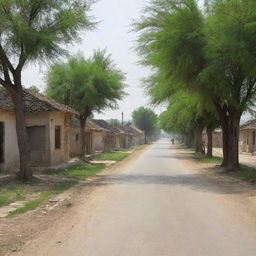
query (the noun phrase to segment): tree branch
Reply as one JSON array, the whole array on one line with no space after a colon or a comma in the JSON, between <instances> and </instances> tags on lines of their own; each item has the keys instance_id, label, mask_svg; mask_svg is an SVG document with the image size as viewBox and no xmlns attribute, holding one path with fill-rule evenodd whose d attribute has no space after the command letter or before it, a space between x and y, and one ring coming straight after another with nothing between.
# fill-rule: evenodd
<instances>
[{"instance_id":1,"label":"tree branch","mask_svg":"<svg viewBox=\"0 0 256 256\"><path fill-rule=\"evenodd\" d=\"M12 73L13 75L15 72L15 70L13 66L7 56L1 44L0 45L0 58L1 62L5 64Z\"/></svg>"}]
</instances>

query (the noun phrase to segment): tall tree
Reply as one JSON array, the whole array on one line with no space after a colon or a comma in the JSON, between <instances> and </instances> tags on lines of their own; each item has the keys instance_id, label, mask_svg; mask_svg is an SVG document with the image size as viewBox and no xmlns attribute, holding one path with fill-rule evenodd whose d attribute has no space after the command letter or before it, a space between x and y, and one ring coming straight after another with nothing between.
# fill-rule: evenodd
<instances>
[{"instance_id":1,"label":"tall tree","mask_svg":"<svg viewBox=\"0 0 256 256\"><path fill-rule=\"evenodd\" d=\"M145 135L145 143L148 143L148 138L154 134L154 133L157 129L157 122L158 118L156 114L150 109L148 108L141 107L135 110L134 110L132 114L133 120L136 126L143 131L144 131Z\"/></svg>"},{"instance_id":2,"label":"tall tree","mask_svg":"<svg viewBox=\"0 0 256 256\"><path fill-rule=\"evenodd\" d=\"M0 84L7 89L11 96L14 103L14 108L16 119L16 127L19 151L20 159L20 167L19 178L23 179L27 179L32 176L29 162L29 147L25 123L25 117L23 93L22 78L22 72L26 64L37 61L45 61L56 58L58 56L65 53L65 50L61 47L65 44L79 38L79 31L86 29L91 29L93 25L88 15L87 15L90 8L90 2L81 0L67 0L63 1L55 0L0 0L0 67L1 71Z\"/></svg>"},{"instance_id":3,"label":"tall tree","mask_svg":"<svg viewBox=\"0 0 256 256\"><path fill-rule=\"evenodd\" d=\"M164 84L165 90L171 93L178 88L185 88L194 91L199 91L206 103L213 104L220 120L223 132L223 148L224 158L223 165L228 169L235 169L239 166L238 155L239 123L242 114L254 100L256 92L256 47L254 43L256 38L256 2L252 0L217 0L209 1L206 10L199 10L195 0L170 1L166 0L153 0L146 9L148 16L144 16L136 25L136 29L141 33L139 39L139 51L145 59L144 63L154 67L157 71L157 81L160 86Z\"/></svg>"},{"instance_id":4,"label":"tall tree","mask_svg":"<svg viewBox=\"0 0 256 256\"><path fill-rule=\"evenodd\" d=\"M81 141L81 156L84 157L86 149L85 146L85 132L84 132L87 119L95 112L99 112L107 108L115 109L119 106L117 104L125 95L125 83L124 85L125 76L115 65L110 55L108 55L105 51L97 50L91 58L87 59L80 55L70 58L67 63L59 63L52 66L47 76L47 88L46 92L48 96L73 107L80 113Z\"/></svg>"}]
</instances>

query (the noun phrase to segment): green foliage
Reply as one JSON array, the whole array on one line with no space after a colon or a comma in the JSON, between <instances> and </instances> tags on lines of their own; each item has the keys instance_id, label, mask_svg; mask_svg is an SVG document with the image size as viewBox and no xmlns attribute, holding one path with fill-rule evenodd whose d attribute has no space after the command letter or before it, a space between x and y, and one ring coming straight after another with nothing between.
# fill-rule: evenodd
<instances>
[{"instance_id":1,"label":"green foliage","mask_svg":"<svg viewBox=\"0 0 256 256\"><path fill-rule=\"evenodd\" d=\"M91 1L77 0L66 0L62 1L58 0L0 0L0 21L1 33L0 44L7 56L11 57L16 60L16 62L22 65L30 61L54 59L65 52L63 45L71 42L75 39L79 39L80 31L84 29L92 29L94 24L88 14L91 5ZM2 55L1 59L6 65L7 63Z\"/></svg>"},{"instance_id":2,"label":"green foliage","mask_svg":"<svg viewBox=\"0 0 256 256\"><path fill-rule=\"evenodd\" d=\"M30 210L32 210L36 208L42 204L45 200L50 198L61 193L78 183L75 181L66 181L58 183L54 185L55 186L47 191L44 191L40 193L39 198L29 201L22 207L10 212L9 215L14 215L24 213Z\"/></svg>"},{"instance_id":3,"label":"green foliage","mask_svg":"<svg viewBox=\"0 0 256 256\"><path fill-rule=\"evenodd\" d=\"M3 206L8 205L13 202L17 201L21 201L25 199L26 198L26 194L29 192L28 189L23 186L19 186L12 184L14 185L10 185L6 186L0 190L0 207Z\"/></svg>"},{"instance_id":4,"label":"green foliage","mask_svg":"<svg viewBox=\"0 0 256 256\"><path fill-rule=\"evenodd\" d=\"M66 104L70 105L78 111L80 112L81 116L86 115L86 117L96 111L100 111L106 108L117 108L117 101L122 99L125 94L124 89L124 81L125 77L123 73L118 69L114 65L110 55L107 55L106 51L97 50L91 58L87 59L80 55L70 58L67 63L59 63L52 66L47 76L47 88L46 92L48 96Z\"/></svg>"},{"instance_id":5,"label":"green foliage","mask_svg":"<svg viewBox=\"0 0 256 256\"><path fill-rule=\"evenodd\" d=\"M72 177L80 179L84 179L90 176L94 176L95 175L99 172L103 170L105 168L105 164L80 164L63 170L49 173L49 175L66 176Z\"/></svg>"},{"instance_id":6,"label":"green foliage","mask_svg":"<svg viewBox=\"0 0 256 256\"><path fill-rule=\"evenodd\" d=\"M37 86L33 85L30 87L29 88L29 89L34 91L38 93L40 93L40 90Z\"/></svg>"},{"instance_id":7,"label":"green foliage","mask_svg":"<svg viewBox=\"0 0 256 256\"><path fill-rule=\"evenodd\" d=\"M146 136L152 136L156 130L157 128L158 117L157 116L152 110L148 108L141 107L133 111L132 115L133 119L133 121L137 127L143 131L144 131Z\"/></svg>"},{"instance_id":8,"label":"green foliage","mask_svg":"<svg viewBox=\"0 0 256 256\"><path fill-rule=\"evenodd\" d=\"M103 160L116 161L120 161L124 159L130 155L129 153L119 152L113 152L109 153L105 153L97 154L95 157L96 160Z\"/></svg>"}]
</instances>

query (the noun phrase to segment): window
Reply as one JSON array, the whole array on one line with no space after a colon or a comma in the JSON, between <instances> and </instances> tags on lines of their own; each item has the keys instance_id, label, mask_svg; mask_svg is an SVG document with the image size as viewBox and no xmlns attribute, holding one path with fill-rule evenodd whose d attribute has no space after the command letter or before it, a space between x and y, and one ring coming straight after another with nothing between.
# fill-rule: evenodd
<instances>
[{"instance_id":1,"label":"window","mask_svg":"<svg viewBox=\"0 0 256 256\"><path fill-rule=\"evenodd\" d=\"M76 141L80 140L79 139L79 135L77 133L76 135Z\"/></svg>"},{"instance_id":2,"label":"window","mask_svg":"<svg viewBox=\"0 0 256 256\"><path fill-rule=\"evenodd\" d=\"M253 132L253 145L255 145L256 143L256 132L254 130Z\"/></svg>"},{"instance_id":3,"label":"window","mask_svg":"<svg viewBox=\"0 0 256 256\"><path fill-rule=\"evenodd\" d=\"M61 149L61 126L55 126L55 149Z\"/></svg>"}]
</instances>

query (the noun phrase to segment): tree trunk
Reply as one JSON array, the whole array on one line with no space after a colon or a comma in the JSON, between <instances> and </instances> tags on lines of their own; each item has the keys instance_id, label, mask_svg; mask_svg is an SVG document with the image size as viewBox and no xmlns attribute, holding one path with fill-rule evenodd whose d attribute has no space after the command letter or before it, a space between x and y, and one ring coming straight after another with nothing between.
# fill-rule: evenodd
<instances>
[{"instance_id":1,"label":"tree trunk","mask_svg":"<svg viewBox=\"0 0 256 256\"><path fill-rule=\"evenodd\" d=\"M240 119L240 115L235 113L234 114L230 116L229 120L228 139L228 154L227 169L230 170L237 170L235 169L239 168L239 139Z\"/></svg>"},{"instance_id":2,"label":"tree trunk","mask_svg":"<svg viewBox=\"0 0 256 256\"><path fill-rule=\"evenodd\" d=\"M221 123L223 136L223 161L221 166L224 167L228 170L235 170L240 167L239 166L239 138L240 120L241 116L239 113L233 112L235 113L229 113L229 117L228 115Z\"/></svg>"},{"instance_id":3,"label":"tree trunk","mask_svg":"<svg viewBox=\"0 0 256 256\"><path fill-rule=\"evenodd\" d=\"M85 132L86 120L82 117L80 117L80 126L81 142L81 155L79 155L83 158L85 157L86 151L85 136Z\"/></svg>"},{"instance_id":4,"label":"tree trunk","mask_svg":"<svg viewBox=\"0 0 256 256\"><path fill-rule=\"evenodd\" d=\"M16 121L16 125L17 139L19 152L20 166L20 171L18 174L19 179L23 180L27 180L31 178L32 176L32 172L30 166L30 147L29 145L27 131L25 123L25 111L23 95L23 91L22 87L16 89L14 94L12 94L12 98L14 105L14 109Z\"/></svg>"},{"instance_id":5,"label":"tree trunk","mask_svg":"<svg viewBox=\"0 0 256 256\"><path fill-rule=\"evenodd\" d=\"M202 130L198 128L196 128L195 131L195 151L196 153L200 153L205 154L205 152L202 136Z\"/></svg>"},{"instance_id":6,"label":"tree trunk","mask_svg":"<svg viewBox=\"0 0 256 256\"><path fill-rule=\"evenodd\" d=\"M207 133L207 142L208 140L207 147L207 156L208 158L212 158L213 141L212 130L211 128L210 128L208 128L206 129Z\"/></svg>"},{"instance_id":7,"label":"tree trunk","mask_svg":"<svg viewBox=\"0 0 256 256\"><path fill-rule=\"evenodd\" d=\"M147 137L146 133L144 133L144 136L145 144L148 144Z\"/></svg>"},{"instance_id":8,"label":"tree trunk","mask_svg":"<svg viewBox=\"0 0 256 256\"><path fill-rule=\"evenodd\" d=\"M222 125L222 132L223 148L223 160L221 166L226 168L228 165L228 154L229 156L228 148L228 130L226 126L227 125Z\"/></svg>"}]
</instances>

